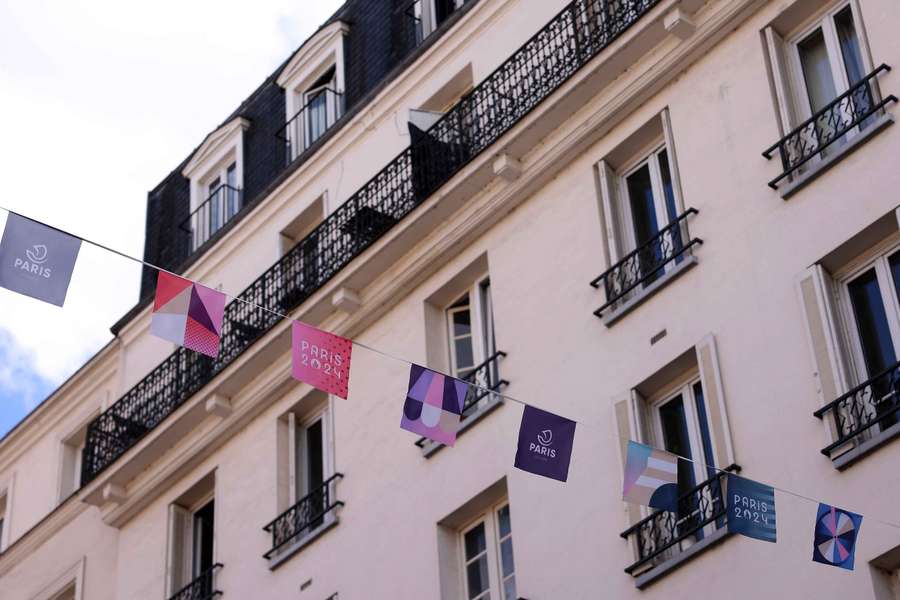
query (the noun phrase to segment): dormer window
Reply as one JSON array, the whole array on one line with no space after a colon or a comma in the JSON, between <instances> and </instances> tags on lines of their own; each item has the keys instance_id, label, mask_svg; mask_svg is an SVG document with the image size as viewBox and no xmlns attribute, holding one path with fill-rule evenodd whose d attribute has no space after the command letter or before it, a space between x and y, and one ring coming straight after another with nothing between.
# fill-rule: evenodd
<instances>
[{"instance_id":1,"label":"dormer window","mask_svg":"<svg viewBox=\"0 0 900 600\"><path fill-rule=\"evenodd\" d=\"M224 125L208 136L182 172L191 181L190 215L182 225L182 229L190 233L191 252L195 251L220 230L239 212L243 205L243 133L249 126L249 121L239 117Z\"/></svg>"},{"instance_id":2,"label":"dormer window","mask_svg":"<svg viewBox=\"0 0 900 600\"><path fill-rule=\"evenodd\" d=\"M286 163L290 163L316 143L342 116L344 109L344 78L343 37L348 28L343 22L335 22L322 30L301 47L285 67L276 82L285 89L286 111L286 123L277 136L284 142Z\"/></svg>"}]
</instances>

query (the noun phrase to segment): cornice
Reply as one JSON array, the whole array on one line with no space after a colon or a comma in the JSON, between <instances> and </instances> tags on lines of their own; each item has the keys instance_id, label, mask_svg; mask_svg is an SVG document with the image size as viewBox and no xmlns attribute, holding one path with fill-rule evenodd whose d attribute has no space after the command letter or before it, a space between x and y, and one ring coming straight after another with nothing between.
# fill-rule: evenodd
<instances>
[{"instance_id":1,"label":"cornice","mask_svg":"<svg viewBox=\"0 0 900 600\"><path fill-rule=\"evenodd\" d=\"M193 178L206 164L210 158L216 156L222 148L234 142L233 138L250 127L250 122L242 117L236 117L206 136L203 142L183 169L182 174L189 179Z\"/></svg>"},{"instance_id":2,"label":"cornice","mask_svg":"<svg viewBox=\"0 0 900 600\"><path fill-rule=\"evenodd\" d=\"M0 580L19 564L31 556L45 543L53 538L59 531L90 507L80 501L77 495L73 495L61 504L31 529L21 536L0 554Z\"/></svg>"},{"instance_id":3,"label":"cornice","mask_svg":"<svg viewBox=\"0 0 900 600\"><path fill-rule=\"evenodd\" d=\"M334 44L349 32L349 25L342 21L337 21L323 28L306 41L295 53L281 72L276 80L276 84L283 88L288 88L293 78L302 72L305 67L312 63L318 63L324 58L323 54L331 50Z\"/></svg>"}]
</instances>

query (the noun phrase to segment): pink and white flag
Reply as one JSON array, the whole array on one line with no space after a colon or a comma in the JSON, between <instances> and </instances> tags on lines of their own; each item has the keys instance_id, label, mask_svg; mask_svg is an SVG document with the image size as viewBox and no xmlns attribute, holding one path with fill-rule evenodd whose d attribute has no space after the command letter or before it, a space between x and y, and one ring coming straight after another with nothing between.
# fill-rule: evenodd
<instances>
[{"instance_id":1,"label":"pink and white flag","mask_svg":"<svg viewBox=\"0 0 900 600\"><path fill-rule=\"evenodd\" d=\"M351 340L316 328L307 324L295 321L292 326L292 377L327 393L347 399L352 349Z\"/></svg>"}]
</instances>

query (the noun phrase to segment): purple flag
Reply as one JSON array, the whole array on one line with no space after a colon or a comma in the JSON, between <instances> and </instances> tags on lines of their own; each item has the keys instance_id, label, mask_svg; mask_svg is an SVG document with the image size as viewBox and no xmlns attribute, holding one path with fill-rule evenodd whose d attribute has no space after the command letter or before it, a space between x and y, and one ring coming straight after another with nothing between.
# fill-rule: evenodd
<instances>
[{"instance_id":1,"label":"purple flag","mask_svg":"<svg viewBox=\"0 0 900 600\"><path fill-rule=\"evenodd\" d=\"M514 464L516 468L563 482L567 481L569 467L573 445L576 423L566 418L526 405L523 414L519 434L518 447Z\"/></svg>"},{"instance_id":2,"label":"purple flag","mask_svg":"<svg viewBox=\"0 0 900 600\"><path fill-rule=\"evenodd\" d=\"M468 384L462 381L414 364L411 366L407 397L404 404L401 428L426 437L449 446L454 446L461 416L468 390Z\"/></svg>"},{"instance_id":3,"label":"purple flag","mask_svg":"<svg viewBox=\"0 0 900 600\"><path fill-rule=\"evenodd\" d=\"M825 504L821 502L818 508L814 532L813 561L850 570L854 569L855 552L856 544L862 520L861 515Z\"/></svg>"}]
</instances>

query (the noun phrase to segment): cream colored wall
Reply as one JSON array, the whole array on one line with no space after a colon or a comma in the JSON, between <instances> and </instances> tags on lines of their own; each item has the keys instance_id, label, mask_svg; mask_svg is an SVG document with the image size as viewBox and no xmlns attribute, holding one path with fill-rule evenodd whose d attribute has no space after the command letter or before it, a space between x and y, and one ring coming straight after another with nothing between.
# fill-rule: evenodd
<instances>
[{"instance_id":1,"label":"cream colored wall","mask_svg":"<svg viewBox=\"0 0 900 600\"><path fill-rule=\"evenodd\" d=\"M511 503L519 596L536 599L592 597L600 589L610 598L713 597L732 589L731 597L872 597L867 561L900 543L900 532L878 525L874 518L893 518L896 448L892 443L839 474L819 451L827 439L824 425L812 416L818 401L795 282L804 269L898 204L897 129L889 127L787 202L766 186L779 167L759 154L779 137L759 33L784 3L770 3L625 119L488 231L435 266L431 274L358 337L362 342L414 361L426 361L424 301L449 279L485 252L490 266L498 348L509 353L501 367L510 394L579 421L569 482L564 485L512 469L521 406L509 402L465 433L456 446L425 460L413 443L417 437L398 428L408 367L356 347L349 401L335 400L335 468L346 476L338 488L341 524L272 573L261 556L270 546L262 526L277 515L275 421L304 394L299 384L282 396L117 531L101 523L92 507L0 579L13 600L30 600L43 564L66 565L87 553L87 599L164 597L167 505L213 468L216 472L217 528L216 559L226 564L217 582L230 598L287 597L320 600L338 590L342 598L439 598L437 523L488 486L505 477ZM711 333L716 338L736 456L746 475L866 514L854 573L809 563L814 505L782 494L777 497L779 541L775 546L735 536L640 593L622 569L633 561L629 545L617 535L626 527L611 401ZM690 232L706 241L697 252L700 264L609 329L591 314L604 300L587 282L605 269L592 165L667 106L670 111L686 206L698 207ZM284 206L266 205L247 221L251 235L226 263L208 268L209 278L233 276L236 284L253 280L275 254L277 232L334 180L339 168L332 164L310 183L286 194ZM469 42L478 81L491 56L495 65L557 10L542 2L536 11L508 10L485 33ZM52 438L40 441L0 473L17 472L16 514L25 503L26 522L36 522L55 476ZM343 199L392 155L375 149L405 146L389 118L360 141L335 197ZM900 42L894 34L900 10L891 0L871 0L862 7L875 63L900 64ZM416 247L419 252L466 218L466 207ZM900 75L882 76L882 91L900 91ZM612 101L610 89L572 119ZM668 335L651 347L649 338L664 328ZM498 181L483 193L499 193L506 184ZM220 243L224 250L243 225ZM312 578L310 589L299 594L299 585ZM449 62L443 72L452 73L461 65ZM128 351L140 356L141 340ZM421 88L423 100L435 90Z\"/></svg>"}]
</instances>

